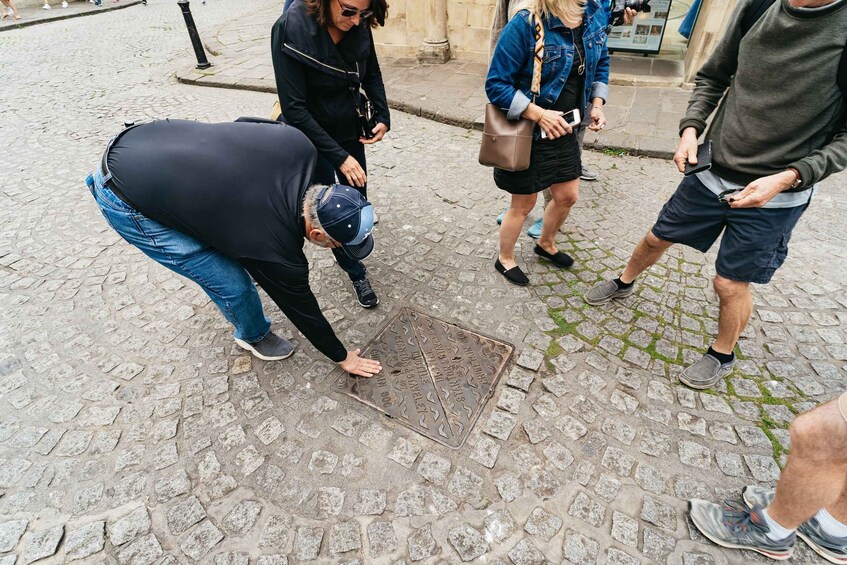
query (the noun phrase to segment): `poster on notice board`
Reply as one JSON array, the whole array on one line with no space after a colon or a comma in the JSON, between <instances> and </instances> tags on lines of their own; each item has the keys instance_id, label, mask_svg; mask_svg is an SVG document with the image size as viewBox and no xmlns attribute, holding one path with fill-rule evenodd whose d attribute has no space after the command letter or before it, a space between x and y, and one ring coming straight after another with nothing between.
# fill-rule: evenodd
<instances>
[{"instance_id":1,"label":"poster on notice board","mask_svg":"<svg viewBox=\"0 0 847 565\"><path fill-rule=\"evenodd\" d=\"M609 33L607 44L609 51L631 52L649 54L658 54L667 25L672 0L653 0L650 2L651 12L638 12L633 22L629 25L614 26Z\"/></svg>"}]
</instances>

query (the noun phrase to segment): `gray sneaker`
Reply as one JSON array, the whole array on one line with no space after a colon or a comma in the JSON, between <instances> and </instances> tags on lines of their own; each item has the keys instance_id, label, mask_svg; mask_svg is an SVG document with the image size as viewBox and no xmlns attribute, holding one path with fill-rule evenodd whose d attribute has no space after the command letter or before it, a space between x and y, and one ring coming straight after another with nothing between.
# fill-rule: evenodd
<instances>
[{"instance_id":1,"label":"gray sneaker","mask_svg":"<svg viewBox=\"0 0 847 565\"><path fill-rule=\"evenodd\" d=\"M751 508L757 505L766 508L770 505L775 497L775 490L752 485L750 486L745 486L742 490L742 497L746 505Z\"/></svg>"},{"instance_id":2,"label":"gray sneaker","mask_svg":"<svg viewBox=\"0 0 847 565\"><path fill-rule=\"evenodd\" d=\"M589 305L596 306L607 303L614 299L622 299L630 296L634 291L634 284L625 289L619 289L615 281L609 280L597 284L584 294L583 298Z\"/></svg>"},{"instance_id":3,"label":"gray sneaker","mask_svg":"<svg viewBox=\"0 0 847 565\"><path fill-rule=\"evenodd\" d=\"M682 383L692 388L700 390L713 387L718 381L732 372L734 368L735 360L725 364L721 364L719 360L711 355L705 354L701 359L692 365L685 369L679 378Z\"/></svg>"},{"instance_id":4,"label":"gray sneaker","mask_svg":"<svg viewBox=\"0 0 847 565\"><path fill-rule=\"evenodd\" d=\"M257 358L267 361L283 360L289 357L293 354L295 347L293 343L270 332L263 339L255 343L251 343L235 338L236 343L242 348L249 351Z\"/></svg>"},{"instance_id":5,"label":"gray sneaker","mask_svg":"<svg viewBox=\"0 0 847 565\"><path fill-rule=\"evenodd\" d=\"M813 549L816 553L829 562L842 565L847 564L847 537L835 537L830 535L822 529L817 519L813 516L797 528L797 535ZM746 486L742 491L744 502L750 507L761 506L768 507L775 497L775 490L754 486Z\"/></svg>"},{"instance_id":6,"label":"gray sneaker","mask_svg":"<svg viewBox=\"0 0 847 565\"><path fill-rule=\"evenodd\" d=\"M726 548L751 550L776 560L786 560L791 558L797 534L792 534L783 540L774 541L767 536L769 529L762 513L762 509L759 505L751 509L740 503L726 502L721 506L704 500L694 499L688 502L690 519L702 534L716 544Z\"/></svg>"},{"instance_id":7,"label":"gray sneaker","mask_svg":"<svg viewBox=\"0 0 847 565\"><path fill-rule=\"evenodd\" d=\"M595 181L598 177L598 173L594 171L583 166L581 169L580 179L588 181Z\"/></svg>"}]
</instances>

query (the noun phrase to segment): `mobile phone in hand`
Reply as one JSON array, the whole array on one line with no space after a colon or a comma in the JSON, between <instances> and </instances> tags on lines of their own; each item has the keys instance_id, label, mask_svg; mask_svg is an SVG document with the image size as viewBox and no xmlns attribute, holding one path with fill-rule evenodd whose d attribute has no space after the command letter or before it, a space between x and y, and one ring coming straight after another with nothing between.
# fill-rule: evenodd
<instances>
[{"instance_id":1,"label":"mobile phone in hand","mask_svg":"<svg viewBox=\"0 0 847 565\"><path fill-rule=\"evenodd\" d=\"M581 113L577 108L568 112L561 114L567 124L573 128L581 123ZM547 135L542 127L541 134L541 139L547 139Z\"/></svg>"},{"instance_id":2,"label":"mobile phone in hand","mask_svg":"<svg viewBox=\"0 0 847 565\"><path fill-rule=\"evenodd\" d=\"M581 122L581 114L578 109L574 109L564 114L563 117L568 124L572 127L578 126Z\"/></svg>"},{"instance_id":3,"label":"mobile phone in hand","mask_svg":"<svg viewBox=\"0 0 847 565\"><path fill-rule=\"evenodd\" d=\"M684 175L687 176L710 169L712 165L712 141L708 140L698 146L697 157L698 163L695 165L686 162L685 166Z\"/></svg>"}]
</instances>

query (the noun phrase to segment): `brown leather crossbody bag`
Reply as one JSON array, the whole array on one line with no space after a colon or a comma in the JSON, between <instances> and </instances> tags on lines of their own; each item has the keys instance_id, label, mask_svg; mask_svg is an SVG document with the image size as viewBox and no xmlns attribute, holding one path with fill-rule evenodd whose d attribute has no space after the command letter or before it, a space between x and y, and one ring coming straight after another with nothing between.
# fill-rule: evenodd
<instances>
[{"instance_id":1,"label":"brown leather crossbody bag","mask_svg":"<svg viewBox=\"0 0 847 565\"><path fill-rule=\"evenodd\" d=\"M485 166L490 166L509 171L520 171L529 169L534 129L536 125L534 121L524 118L514 121L507 119L507 112L489 102L485 109L483 134L479 155L479 163ZM540 95L542 63L544 55L544 30L542 20L531 13L530 23L535 33L535 44L531 90L533 101Z\"/></svg>"}]
</instances>

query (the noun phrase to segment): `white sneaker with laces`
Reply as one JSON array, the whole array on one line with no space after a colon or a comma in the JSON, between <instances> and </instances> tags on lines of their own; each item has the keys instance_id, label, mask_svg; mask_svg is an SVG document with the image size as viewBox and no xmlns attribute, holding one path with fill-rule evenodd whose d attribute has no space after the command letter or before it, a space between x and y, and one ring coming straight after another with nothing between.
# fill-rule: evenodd
<instances>
[{"instance_id":1,"label":"white sneaker with laces","mask_svg":"<svg viewBox=\"0 0 847 565\"><path fill-rule=\"evenodd\" d=\"M50 10L51 8L51 6L45 2L45 3L42 7L43 10Z\"/></svg>"},{"instance_id":2,"label":"white sneaker with laces","mask_svg":"<svg viewBox=\"0 0 847 565\"><path fill-rule=\"evenodd\" d=\"M68 5L67 1L63 1L62 4L62 8L67 8L68 6Z\"/></svg>"}]
</instances>

